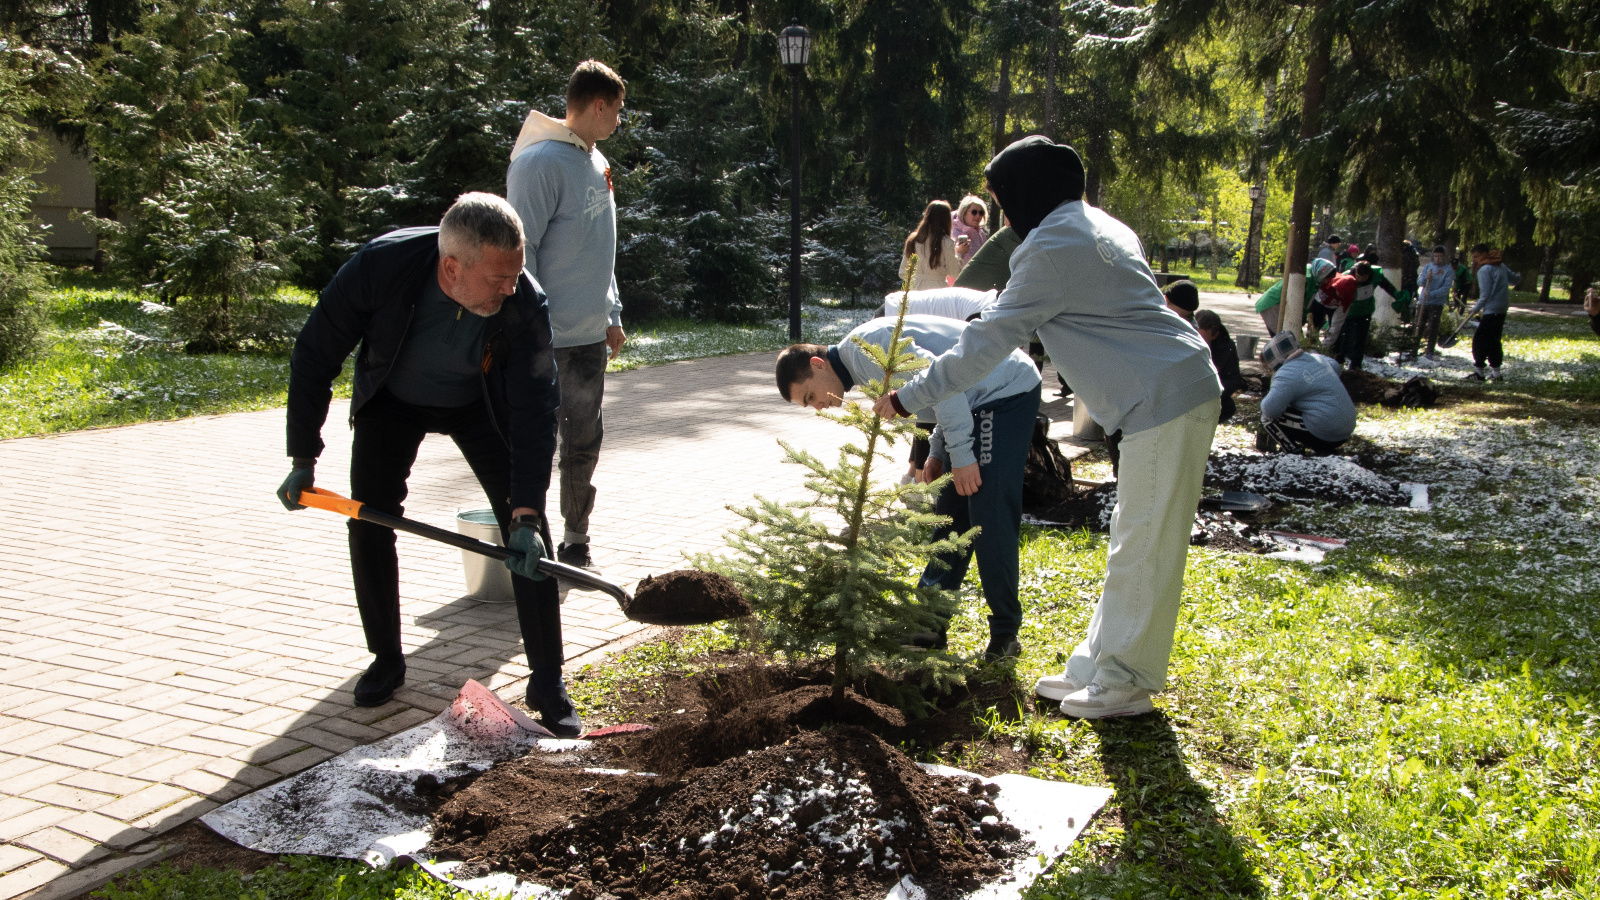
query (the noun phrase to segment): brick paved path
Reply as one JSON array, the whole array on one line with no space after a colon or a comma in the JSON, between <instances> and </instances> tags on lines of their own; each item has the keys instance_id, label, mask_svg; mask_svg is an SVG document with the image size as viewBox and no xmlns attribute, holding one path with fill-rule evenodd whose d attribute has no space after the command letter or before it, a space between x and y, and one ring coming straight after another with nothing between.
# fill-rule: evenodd
<instances>
[{"instance_id":1,"label":"brick paved path","mask_svg":"<svg viewBox=\"0 0 1600 900\"><path fill-rule=\"evenodd\" d=\"M526 671L512 607L465 599L459 551L401 534L399 539L409 684L384 708L352 708L349 691L368 662L352 597L343 522L331 513L283 511L272 493L286 473L283 412L279 410L0 442L0 863L0 897L69 897L155 855L148 839L255 787L431 717L472 676L511 698L520 697ZM628 586L645 574L681 568L681 553L719 548L735 517L723 507L756 494L798 498L799 469L780 464L779 436L829 457L848 431L781 403L772 384L770 353L656 366L610 377L605 408L607 434L598 472L594 556L604 573ZM410 482L409 516L449 528L458 509L485 506L481 491L447 438L426 441ZM603 594L571 592L563 608L569 670L643 636ZM330 415L318 484L346 494L349 435L342 402Z\"/></svg>"}]
</instances>

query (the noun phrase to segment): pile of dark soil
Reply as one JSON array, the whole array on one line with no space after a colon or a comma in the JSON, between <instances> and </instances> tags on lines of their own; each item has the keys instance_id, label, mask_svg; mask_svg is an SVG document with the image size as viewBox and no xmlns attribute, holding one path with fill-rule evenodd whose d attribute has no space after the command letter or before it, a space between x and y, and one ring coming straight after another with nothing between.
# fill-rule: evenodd
<instances>
[{"instance_id":1,"label":"pile of dark soil","mask_svg":"<svg viewBox=\"0 0 1600 900\"><path fill-rule=\"evenodd\" d=\"M831 703L829 685L816 683L825 673L757 665L743 665L662 683L663 691L634 710L635 717L663 723L656 729L597 742L606 768L576 768L539 754L499 765L455 793L434 816L432 855L467 862L463 876L506 870L543 884L569 889L571 900L674 898L793 898L797 900L878 900L903 876L910 875L933 897L953 897L1003 873L1007 859L1033 852L990 802L994 790L979 782L936 777L921 769L898 747L943 739L956 718L970 729L974 714L964 707L909 724L897 710L849 692L841 705Z\"/></svg>"},{"instance_id":2,"label":"pile of dark soil","mask_svg":"<svg viewBox=\"0 0 1600 900\"><path fill-rule=\"evenodd\" d=\"M1223 451L1211 454L1204 484L1209 488L1255 492L1279 501L1310 500L1345 505L1360 503L1389 506L1408 505L1410 494L1399 489L1396 483L1362 466L1354 460L1341 456L1311 457L1294 454L1256 454Z\"/></svg>"},{"instance_id":3,"label":"pile of dark soil","mask_svg":"<svg viewBox=\"0 0 1600 900\"><path fill-rule=\"evenodd\" d=\"M670 572L656 577L648 576L641 581L631 599L623 605L623 614L631 620L649 624L676 626L699 625L751 615L751 608L733 581L720 574L690 569Z\"/></svg>"},{"instance_id":4,"label":"pile of dark soil","mask_svg":"<svg viewBox=\"0 0 1600 900\"><path fill-rule=\"evenodd\" d=\"M677 778L591 773L577 778L534 757L496 768L444 807L436 821L432 851L444 858L465 858L484 870L517 871L570 891L571 900L593 900L603 891L623 900L634 898L828 898L880 898L902 875L911 874L936 897L973 889L1004 870L1000 861L1027 851L1014 827L1001 822L982 781L962 782L930 775L880 738L855 726L838 726L825 732L803 731L789 741L735 757Z\"/></svg>"}]
</instances>

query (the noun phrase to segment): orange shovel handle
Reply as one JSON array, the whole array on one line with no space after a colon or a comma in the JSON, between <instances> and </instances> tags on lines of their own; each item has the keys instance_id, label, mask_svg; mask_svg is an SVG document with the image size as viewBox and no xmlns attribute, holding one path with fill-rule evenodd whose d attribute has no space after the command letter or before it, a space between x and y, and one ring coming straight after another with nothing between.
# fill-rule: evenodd
<instances>
[{"instance_id":1,"label":"orange shovel handle","mask_svg":"<svg viewBox=\"0 0 1600 900\"><path fill-rule=\"evenodd\" d=\"M346 498L336 493L316 487L312 487L301 491L297 501L304 506L316 508L341 514L357 520L364 503Z\"/></svg>"}]
</instances>

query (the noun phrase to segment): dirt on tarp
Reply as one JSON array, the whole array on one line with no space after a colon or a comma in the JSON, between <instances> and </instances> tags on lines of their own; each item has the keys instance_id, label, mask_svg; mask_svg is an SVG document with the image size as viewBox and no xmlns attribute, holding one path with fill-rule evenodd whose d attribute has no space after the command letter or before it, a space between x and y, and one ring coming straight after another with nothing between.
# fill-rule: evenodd
<instances>
[{"instance_id":1,"label":"dirt on tarp","mask_svg":"<svg viewBox=\"0 0 1600 900\"><path fill-rule=\"evenodd\" d=\"M1204 486L1221 490L1237 490L1258 493L1277 501L1311 500L1343 505L1359 503L1388 506L1402 506L1410 503L1410 492L1400 490L1397 483L1364 467L1351 458L1336 456L1314 457L1284 453L1260 454L1256 453L1221 451L1212 454L1208 462Z\"/></svg>"},{"instance_id":2,"label":"dirt on tarp","mask_svg":"<svg viewBox=\"0 0 1600 900\"><path fill-rule=\"evenodd\" d=\"M623 604L623 614L631 620L649 624L676 626L699 625L748 616L753 611L735 583L724 575L689 568L642 579L629 601Z\"/></svg>"},{"instance_id":3,"label":"dirt on tarp","mask_svg":"<svg viewBox=\"0 0 1600 900\"><path fill-rule=\"evenodd\" d=\"M1436 404L1439 394L1438 390L1426 376L1414 376L1403 383L1385 378L1369 372L1345 369L1340 372L1341 381L1353 401L1358 403L1379 404L1393 408L1431 408Z\"/></svg>"},{"instance_id":4,"label":"dirt on tarp","mask_svg":"<svg viewBox=\"0 0 1600 900\"><path fill-rule=\"evenodd\" d=\"M973 711L952 695L934 716L908 723L899 711L848 691L843 705L833 708L824 668L775 666L736 654L712 654L732 665L618 695L631 719L661 722L654 731L612 737L594 746L608 768L574 769L537 754L497 766L457 793L434 815L430 854L441 860L465 860L463 878L500 870L570 891L569 900L673 898L878 900L905 874L936 898L955 896L1004 871L1003 861L1033 852L988 800L995 790L978 782L934 776L917 766L900 748L926 744L956 754L980 740ZM964 697L1002 701L1009 688ZM1026 759L1005 759L998 770L1016 770Z\"/></svg>"},{"instance_id":5,"label":"dirt on tarp","mask_svg":"<svg viewBox=\"0 0 1600 900\"><path fill-rule=\"evenodd\" d=\"M522 872L544 883L570 890L569 900L593 900L605 892L619 898L838 900L881 897L906 873L934 897L951 897L1004 872L1001 861L1030 851L1015 827L1000 821L990 797L998 788L931 775L891 745L861 727L841 724L826 731L801 731L783 744L754 746L710 767L695 769L678 778L551 769L535 756L497 767L448 803L436 819L432 851L441 858L464 859L475 869Z\"/></svg>"},{"instance_id":6,"label":"dirt on tarp","mask_svg":"<svg viewBox=\"0 0 1600 900\"><path fill-rule=\"evenodd\" d=\"M1068 498L1061 502L1045 502L1025 492L1023 504L1023 512L1037 521L1071 529L1086 528L1092 531L1103 532L1109 527L1111 512L1115 502L1116 488L1115 481L1097 485L1087 485L1080 482L1075 484Z\"/></svg>"}]
</instances>

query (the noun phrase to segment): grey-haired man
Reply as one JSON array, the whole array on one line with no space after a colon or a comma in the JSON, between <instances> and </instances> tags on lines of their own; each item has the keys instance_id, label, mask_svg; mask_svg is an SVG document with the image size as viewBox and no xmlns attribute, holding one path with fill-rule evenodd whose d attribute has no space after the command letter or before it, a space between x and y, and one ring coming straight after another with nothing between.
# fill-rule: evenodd
<instances>
[{"instance_id":1,"label":"grey-haired man","mask_svg":"<svg viewBox=\"0 0 1600 900\"><path fill-rule=\"evenodd\" d=\"M530 675L526 698L545 726L560 736L577 736L582 727L561 680L562 646L559 601L555 583L541 578L528 564L548 555L549 533L543 515L555 443L555 413L559 401L548 311L544 295L523 270L524 242L521 221L504 198L471 192L459 198L436 228L406 228L376 238L351 257L326 288L298 338L292 357L288 409L288 452L294 467L277 494L288 509L299 509L298 496L314 482L314 465L324 446L319 434L329 408L332 382L359 344L353 379L351 497L387 514L402 515L408 476L427 433L450 435L482 485L510 546L523 552L512 580ZM368 648L376 658L354 688L356 705L373 707L387 702L405 681L395 535L388 529L351 519L349 539L356 597Z\"/></svg>"}]
</instances>

